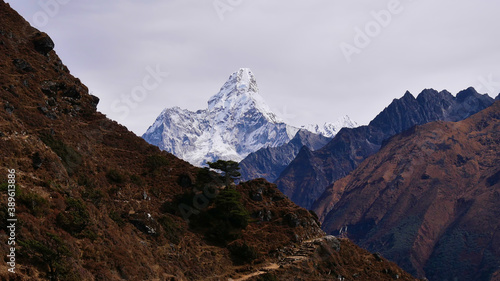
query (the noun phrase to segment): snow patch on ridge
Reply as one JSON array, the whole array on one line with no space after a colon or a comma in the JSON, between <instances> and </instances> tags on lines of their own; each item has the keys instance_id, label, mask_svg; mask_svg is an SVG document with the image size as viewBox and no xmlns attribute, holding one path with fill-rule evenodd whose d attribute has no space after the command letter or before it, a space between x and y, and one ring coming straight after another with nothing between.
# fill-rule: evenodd
<instances>
[{"instance_id":1,"label":"snow patch on ridge","mask_svg":"<svg viewBox=\"0 0 500 281\"><path fill-rule=\"evenodd\" d=\"M324 123L322 126L315 124L309 124L301 127L301 129L305 129L311 132L322 135L329 138L333 138L340 130L345 127L350 128L358 127L358 125L355 121L351 120L349 116L345 114L345 116L340 117L337 121Z\"/></svg>"}]
</instances>

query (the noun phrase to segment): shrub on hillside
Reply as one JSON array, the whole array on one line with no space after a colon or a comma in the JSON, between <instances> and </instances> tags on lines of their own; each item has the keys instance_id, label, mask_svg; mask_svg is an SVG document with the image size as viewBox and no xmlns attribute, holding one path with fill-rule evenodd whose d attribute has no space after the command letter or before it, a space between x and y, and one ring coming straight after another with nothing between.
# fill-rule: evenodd
<instances>
[{"instance_id":1,"label":"shrub on hillside","mask_svg":"<svg viewBox=\"0 0 500 281\"><path fill-rule=\"evenodd\" d=\"M67 145L62 141L53 137L51 134L41 134L40 139L56 153L60 158L64 167L65 167L67 171L70 176L74 174L82 162L82 156L74 149L70 146Z\"/></svg>"},{"instance_id":2,"label":"shrub on hillside","mask_svg":"<svg viewBox=\"0 0 500 281\"><path fill-rule=\"evenodd\" d=\"M145 165L150 171L154 171L162 167L170 165L168 159L162 155L154 154L154 155L147 156Z\"/></svg>"},{"instance_id":3,"label":"shrub on hillside","mask_svg":"<svg viewBox=\"0 0 500 281\"><path fill-rule=\"evenodd\" d=\"M121 184L125 182L126 180L125 176L116 170L112 169L111 169L107 171L106 176L107 179L109 183L114 184Z\"/></svg>"},{"instance_id":4,"label":"shrub on hillside","mask_svg":"<svg viewBox=\"0 0 500 281\"><path fill-rule=\"evenodd\" d=\"M205 235L210 240L224 244L235 239L239 238L242 229L247 227L249 219L249 214L240 201L241 194L233 188L226 188L219 193L214 200L213 207L202 212L191 221L191 226L195 225L207 228Z\"/></svg>"},{"instance_id":5,"label":"shrub on hillside","mask_svg":"<svg viewBox=\"0 0 500 281\"><path fill-rule=\"evenodd\" d=\"M250 246L244 241L237 240L229 244L227 247L231 254L231 256L233 260L236 264L244 264L249 263L258 258L258 254L254 247Z\"/></svg>"},{"instance_id":6,"label":"shrub on hillside","mask_svg":"<svg viewBox=\"0 0 500 281\"><path fill-rule=\"evenodd\" d=\"M18 202L21 204L26 206L31 214L35 216L39 216L43 215L47 212L48 208L48 201L44 198L36 193L32 192L18 192Z\"/></svg>"},{"instance_id":7,"label":"shrub on hillside","mask_svg":"<svg viewBox=\"0 0 500 281\"><path fill-rule=\"evenodd\" d=\"M90 217L85 205L80 199L68 198L67 197L66 202L67 207L65 211L58 214L56 220L57 225L69 233L73 235L79 234L84 228L88 225Z\"/></svg>"},{"instance_id":8,"label":"shrub on hillside","mask_svg":"<svg viewBox=\"0 0 500 281\"><path fill-rule=\"evenodd\" d=\"M43 239L19 241L19 244L22 248L21 254L23 258L29 259L31 263L38 265L41 271L45 273L50 280L80 280L79 276L74 272L72 270L69 260L73 255L71 250L62 238L55 234L47 233L41 237Z\"/></svg>"},{"instance_id":9,"label":"shrub on hillside","mask_svg":"<svg viewBox=\"0 0 500 281\"><path fill-rule=\"evenodd\" d=\"M180 238L182 237L183 232L180 226L173 221L170 217L166 216L161 216L158 220L158 221L162 228L163 228L165 237L172 243L177 244L180 242Z\"/></svg>"}]
</instances>

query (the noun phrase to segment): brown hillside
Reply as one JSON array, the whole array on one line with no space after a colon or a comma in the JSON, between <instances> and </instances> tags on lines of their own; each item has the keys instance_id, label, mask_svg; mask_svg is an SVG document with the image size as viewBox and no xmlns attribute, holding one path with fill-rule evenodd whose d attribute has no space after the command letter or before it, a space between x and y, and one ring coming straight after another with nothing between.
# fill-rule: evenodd
<instances>
[{"instance_id":1,"label":"brown hillside","mask_svg":"<svg viewBox=\"0 0 500 281\"><path fill-rule=\"evenodd\" d=\"M292 203L273 185L261 180L244 183L234 188L223 190L217 175L195 167L148 144L125 128L96 111L98 101L78 79L72 76L53 50L53 43L47 35L33 28L4 2L0 0L0 156L1 162L0 187L1 191L0 226L0 254L5 260L0 265L0 280L216 280L270 278L304 280L338 280L339 276L347 279L384 280L398 276L402 281L414 279L392 263L363 251L348 241L324 236L312 214ZM7 208L8 196L8 172L15 168L16 186L15 274L8 272L9 253L7 219L11 217ZM187 215L181 204L191 208L199 206L198 214ZM216 191L220 193L215 197L206 198Z\"/></svg>"},{"instance_id":2,"label":"brown hillside","mask_svg":"<svg viewBox=\"0 0 500 281\"><path fill-rule=\"evenodd\" d=\"M323 229L328 233L335 233L346 225L349 238L371 251L378 251L404 268L420 276L425 276L431 280L489 280L500 265L500 160L500 101L461 122L438 122L416 127L390 139L379 152L366 160L348 176L336 182L318 202L316 210L324 224Z\"/></svg>"}]
</instances>

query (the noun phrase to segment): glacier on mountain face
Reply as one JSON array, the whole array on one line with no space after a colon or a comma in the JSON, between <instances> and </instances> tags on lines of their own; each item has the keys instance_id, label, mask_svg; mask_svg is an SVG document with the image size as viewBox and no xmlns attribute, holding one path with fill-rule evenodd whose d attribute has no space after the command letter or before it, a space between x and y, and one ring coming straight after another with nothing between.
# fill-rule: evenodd
<instances>
[{"instance_id":1,"label":"glacier on mountain face","mask_svg":"<svg viewBox=\"0 0 500 281\"><path fill-rule=\"evenodd\" d=\"M185 160L196 166L204 166L207 161L226 160L240 161L249 154L262 148L280 146L289 142L300 129L287 124L272 112L259 93L255 77L249 68L241 68L230 76L218 93L210 98L206 109L194 112L176 107L164 109L142 137L148 142ZM340 128L338 124L329 123L324 126L315 130L316 133L334 135Z\"/></svg>"}]
</instances>

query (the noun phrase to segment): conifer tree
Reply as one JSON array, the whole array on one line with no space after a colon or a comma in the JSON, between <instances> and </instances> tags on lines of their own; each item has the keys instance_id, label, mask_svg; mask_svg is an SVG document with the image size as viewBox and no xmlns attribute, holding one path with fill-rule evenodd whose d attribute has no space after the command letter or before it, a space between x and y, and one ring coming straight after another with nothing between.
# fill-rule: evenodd
<instances>
[{"instance_id":1,"label":"conifer tree","mask_svg":"<svg viewBox=\"0 0 500 281\"><path fill-rule=\"evenodd\" d=\"M232 161L217 160L216 162L207 162L210 168L221 171L226 187L230 187L231 182L239 178L241 175L239 171L240 170L239 163Z\"/></svg>"}]
</instances>

